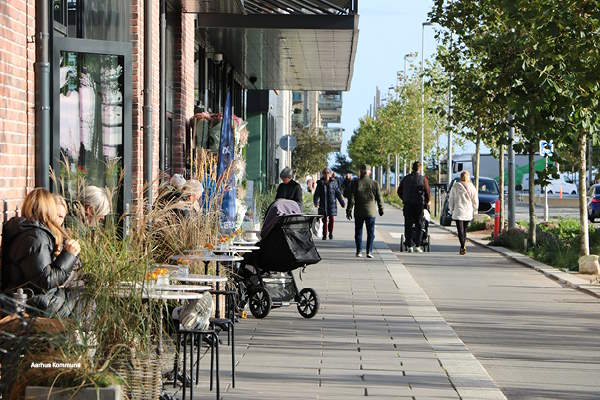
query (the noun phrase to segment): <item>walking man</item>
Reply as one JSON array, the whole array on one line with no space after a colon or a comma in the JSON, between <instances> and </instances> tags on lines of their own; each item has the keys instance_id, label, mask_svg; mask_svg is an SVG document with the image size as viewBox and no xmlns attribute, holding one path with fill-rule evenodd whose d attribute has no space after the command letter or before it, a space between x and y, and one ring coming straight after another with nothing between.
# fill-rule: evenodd
<instances>
[{"instance_id":1,"label":"walking man","mask_svg":"<svg viewBox=\"0 0 600 400\"><path fill-rule=\"evenodd\" d=\"M384 212L380 192L379 185L369 177L370 167L367 165L361 165L359 172L359 179L352 182L352 186L348 192L348 206L346 210L346 216L350 221L352 218L352 212L354 208L355 231L356 257L362 257L362 240L363 224L366 224L367 234L367 241L366 246L367 258L373 258L372 252L374 239L374 234L376 215L377 211L379 216L383 216Z\"/></svg>"},{"instance_id":2,"label":"walking man","mask_svg":"<svg viewBox=\"0 0 600 400\"><path fill-rule=\"evenodd\" d=\"M322 173L322 178L318 183L313 198L315 207L318 207L318 214L323 216L323 240L326 240L329 232L329 239L332 240L333 238L334 218L337 214L337 200L343 208L345 207L345 203L339 188L337 180L332 178L332 172L329 168L325 168Z\"/></svg>"},{"instance_id":3,"label":"walking man","mask_svg":"<svg viewBox=\"0 0 600 400\"><path fill-rule=\"evenodd\" d=\"M421 246L422 240L422 226L424 215L424 211L428 206L430 198L430 189L427 177L421 174L422 167L420 162L416 161L412 165L412 172L403 178L399 185L397 193L403 202L403 211L405 222L405 244L409 253L416 252L423 253Z\"/></svg>"}]
</instances>

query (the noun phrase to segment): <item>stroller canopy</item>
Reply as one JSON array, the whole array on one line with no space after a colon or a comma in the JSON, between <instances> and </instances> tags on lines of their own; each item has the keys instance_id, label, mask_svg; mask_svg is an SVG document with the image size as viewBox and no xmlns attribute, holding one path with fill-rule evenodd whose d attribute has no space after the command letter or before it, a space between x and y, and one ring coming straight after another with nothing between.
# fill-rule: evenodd
<instances>
[{"instance_id":1,"label":"stroller canopy","mask_svg":"<svg viewBox=\"0 0 600 400\"><path fill-rule=\"evenodd\" d=\"M270 205L264 219L263 226L260 233L261 239L263 239L267 237L271 231L277 224L283 216L292 215L299 215L302 213L299 204L292 200L282 199L278 199Z\"/></svg>"}]
</instances>

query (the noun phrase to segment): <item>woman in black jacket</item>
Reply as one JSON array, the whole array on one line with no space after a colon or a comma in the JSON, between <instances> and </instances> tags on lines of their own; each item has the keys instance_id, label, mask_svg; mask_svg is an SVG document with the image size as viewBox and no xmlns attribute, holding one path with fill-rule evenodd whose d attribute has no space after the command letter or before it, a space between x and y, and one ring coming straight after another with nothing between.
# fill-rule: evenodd
<instances>
[{"instance_id":1,"label":"woman in black jacket","mask_svg":"<svg viewBox=\"0 0 600 400\"><path fill-rule=\"evenodd\" d=\"M22 217L15 217L4 224L2 232L2 252L1 289L8 296L18 288L29 289L33 295L28 301L29 305L45 314L65 317L71 314L77 302L78 291L59 288L69 277L74 266L76 258L80 251L79 243L74 240L66 240L63 248L63 231L57 220L57 207L54 195L45 189L37 188L27 195L22 206Z\"/></svg>"},{"instance_id":2,"label":"woman in black jacket","mask_svg":"<svg viewBox=\"0 0 600 400\"><path fill-rule=\"evenodd\" d=\"M337 199L342 207L345 207L345 203L339 188L337 180L331 178L332 174L331 170L328 168L323 169L323 178L318 183L313 198L315 207L318 207L318 213L323 216L323 240L326 240L329 231L329 240L333 239L334 218L337 214Z\"/></svg>"}]
</instances>

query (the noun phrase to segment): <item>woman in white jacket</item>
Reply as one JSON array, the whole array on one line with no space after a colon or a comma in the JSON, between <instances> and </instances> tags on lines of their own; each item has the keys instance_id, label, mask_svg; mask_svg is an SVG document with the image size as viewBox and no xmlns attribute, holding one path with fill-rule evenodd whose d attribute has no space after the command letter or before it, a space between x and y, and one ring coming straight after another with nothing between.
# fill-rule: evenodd
<instances>
[{"instance_id":1,"label":"woman in white jacket","mask_svg":"<svg viewBox=\"0 0 600 400\"><path fill-rule=\"evenodd\" d=\"M460 245L460 255L466 254L466 248L467 228L469 223L473 218L474 214L478 209L479 202L477 190L471 181L469 171L463 171L460 176L460 180L453 184L449 196L449 209L453 219L456 223Z\"/></svg>"}]
</instances>

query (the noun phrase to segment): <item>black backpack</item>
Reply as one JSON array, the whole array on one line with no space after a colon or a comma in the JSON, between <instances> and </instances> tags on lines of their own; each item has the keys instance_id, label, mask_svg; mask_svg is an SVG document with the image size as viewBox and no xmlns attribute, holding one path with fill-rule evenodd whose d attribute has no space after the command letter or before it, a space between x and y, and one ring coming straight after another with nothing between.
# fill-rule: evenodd
<instances>
[{"instance_id":1,"label":"black backpack","mask_svg":"<svg viewBox=\"0 0 600 400\"><path fill-rule=\"evenodd\" d=\"M425 202L425 180L424 176L417 174L412 173L406 176L403 181L402 188L402 193L398 192L399 197L401 198L404 204L411 206L424 206Z\"/></svg>"}]
</instances>

